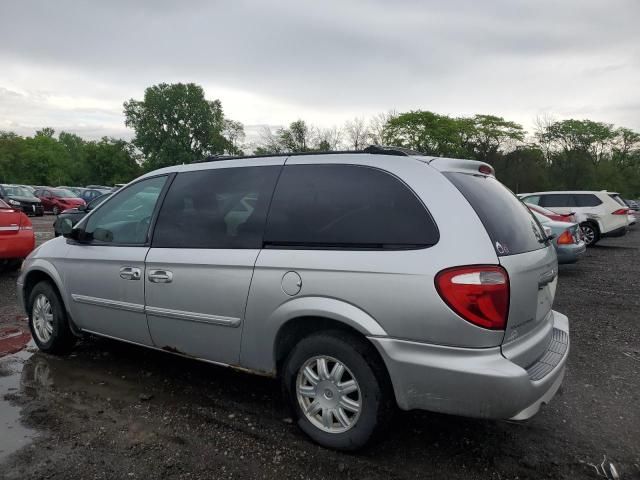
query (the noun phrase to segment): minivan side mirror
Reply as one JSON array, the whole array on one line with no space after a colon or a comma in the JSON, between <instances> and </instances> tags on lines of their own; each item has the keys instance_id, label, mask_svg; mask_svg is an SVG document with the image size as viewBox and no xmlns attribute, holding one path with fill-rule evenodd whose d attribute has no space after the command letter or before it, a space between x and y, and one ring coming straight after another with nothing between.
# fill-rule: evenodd
<instances>
[{"instance_id":1,"label":"minivan side mirror","mask_svg":"<svg viewBox=\"0 0 640 480\"><path fill-rule=\"evenodd\" d=\"M72 220L69 218L63 218L60 225L60 230L62 234L65 238L71 238L77 240L77 233L78 229L74 229ZM74 237L74 231L77 232Z\"/></svg>"}]
</instances>

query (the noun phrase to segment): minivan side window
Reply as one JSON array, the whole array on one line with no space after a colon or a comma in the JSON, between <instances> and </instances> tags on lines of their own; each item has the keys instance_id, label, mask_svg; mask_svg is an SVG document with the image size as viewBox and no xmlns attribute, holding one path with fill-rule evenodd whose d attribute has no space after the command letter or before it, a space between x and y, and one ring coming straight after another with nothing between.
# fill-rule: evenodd
<instances>
[{"instance_id":1,"label":"minivan side window","mask_svg":"<svg viewBox=\"0 0 640 480\"><path fill-rule=\"evenodd\" d=\"M272 248L367 249L402 249L421 248L433 245L440 239L438 229L424 205L406 185L394 176L381 170L365 166L319 164L315 165L293 165L285 166L275 191L265 233L265 246Z\"/></svg>"},{"instance_id":2,"label":"minivan side window","mask_svg":"<svg viewBox=\"0 0 640 480\"><path fill-rule=\"evenodd\" d=\"M147 234L156 203L167 179L166 175L143 180L134 184L111 197L98 209L88 217L84 228L85 234L90 234L90 238L95 242L113 245L141 245L147 243Z\"/></svg>"},{"instance_id":3,"label":"minivan side window","mask_svg":"<svg viewBox=\"0 0 640 480\"><path fill-rule=\"evenodd\" d=\"M152 246L159 248L257 249L262 248L264 228L269 203L282 166L259 166L255 167L223 168L179 173L171 185L161 208L155 229Z\"/></svg>"},{"instance_id":4,"label":"minivan side window","mask_svg":"<svg viewBox=\"0 0 640 480\"><path fill-rule=\"evenodd\" d=\"M573 207L577 206L574 200L574 196L570 194L546 194L541 196L539 205L543 207Z\"/></svg>"}]
</instances>

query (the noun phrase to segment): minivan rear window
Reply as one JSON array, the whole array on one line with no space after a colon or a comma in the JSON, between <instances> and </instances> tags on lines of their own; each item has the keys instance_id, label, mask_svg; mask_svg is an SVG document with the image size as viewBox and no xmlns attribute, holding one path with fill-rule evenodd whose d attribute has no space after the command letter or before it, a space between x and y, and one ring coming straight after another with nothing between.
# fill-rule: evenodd
<instances>
[{"instance_id":1,"label":"minivan rear window","mask_svg":"<svg viewBox=\"0 0 640 480\"><path fill-rule=\"evenodd\" d=\"M528 208L507 188L493 177L487 176L453 172L443 173L458 189L472 206L481 220L491 239L498 256L505 256L523 253L540 249L545 247L544 234Z\"/></svg>"},{"instance_id":2,"label":"minivan rear window","mask_svg":"<svg viewBox=\"0 0 640 480\"><path fill-rule=\"evenodd\" d=\"M272 202L265 233L265 245L271 248L359 249L412 249L423 248L436 244L439 238L439 232L432 218L418 197L400 180L387 172L366 166L348 165L315 164L311 165L289 165L285 167L278 182Z\"/></svg>"}]
</instances>

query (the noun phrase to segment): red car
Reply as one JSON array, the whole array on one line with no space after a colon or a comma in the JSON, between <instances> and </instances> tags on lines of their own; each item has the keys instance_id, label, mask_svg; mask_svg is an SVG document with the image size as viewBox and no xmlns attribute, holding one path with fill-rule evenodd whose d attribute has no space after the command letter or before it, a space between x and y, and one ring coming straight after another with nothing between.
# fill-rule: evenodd
<instances>
[{"instance_id":1,"label":"red car","mask_svg":"<svg viewBox=\"0 0 640 480\"><path fill-rule=\"evenodd\" d=\"M81 205L86 205L85 201L69 190L45 187L38 189L33 194L41 200L44 210L53 212L53 214L57 215L61 212L67 209L76 208Z\"/></svg>"},{"instance_id":2,"label":"red car","mask_svg":"<svg viewBox=\"0 0 640 480\"><path fill-rule=\"evenodd\" d=\"M573 223L577 223L574 212L570 213L564 214L557 213L540 206L531 204L525 202L526 206L531 210L535 212L545 216L553 220L557 221Z\"/></svg>"},{"instance_id":3,"label":"red car","mask_svg":"<svg viewBox=\"0 0 640 480\"><path fill-rule=\"evenodd\" d=\"M7 266L10 268L17 268L25 257L35 248L35 237L32 224L28 217L21 211L11 208L5 201L0 200L0 266Z\"/></svg>"}]
</instances>

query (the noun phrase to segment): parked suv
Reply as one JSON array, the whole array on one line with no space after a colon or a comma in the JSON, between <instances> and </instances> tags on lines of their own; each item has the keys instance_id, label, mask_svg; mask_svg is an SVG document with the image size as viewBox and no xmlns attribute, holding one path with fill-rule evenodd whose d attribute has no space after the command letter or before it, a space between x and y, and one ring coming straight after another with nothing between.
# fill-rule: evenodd
<instances>
[{"instance_id":1,"label":"parked suv","mask_svg":"<svg viewBox=\"0 0 640 480\"><path fill-rule=\"evenodd\" d=\"M628 208L616 201L617 193L604 191L555 191L553 192L540 192L523 194L519 195L523 202L540 206L561 214L574 212L582 230L584 240L587 245L593 245L605 237L617 237L625 235L628 227L628 220L627 216Z\"/></svg>"},{"instance_id":2,"label":"parked suv","mask_svg":"<svg viewBox=\"0 0 640 480\"><path fill-rule=\"evenodd\" d=\"M36 344L45 352L66 353L82 331L280 378L299 427L320 445L348 451L362 446L383 430L395 406L483 418L525 420L554 396L563 379L569 347L568 318L552 309L557 279L557 258L548 236L523 204L495 178L491 166L473 161L426 157L377 146L364 152L229 159L167 168L146 174L115 193L72 228L65 222L64 235L42 245L26 261L18 281L18 297L24 302Z\"/></svg>"}]
</instances>

